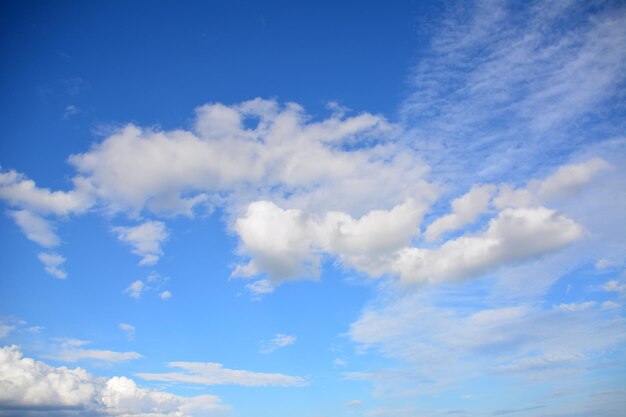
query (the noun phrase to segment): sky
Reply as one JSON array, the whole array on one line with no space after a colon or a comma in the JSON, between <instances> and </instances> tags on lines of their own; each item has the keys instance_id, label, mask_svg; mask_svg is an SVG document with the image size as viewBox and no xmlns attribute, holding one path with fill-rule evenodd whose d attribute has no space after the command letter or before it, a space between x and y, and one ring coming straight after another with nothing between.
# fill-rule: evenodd
<instances>
[{"instance_id":1,"label":"sky","mask_svg":"<svg viewBox=\"0 0 626 417\"><path fill-rule=\"evenodd\" d=\"M621 417L626 405L626 5L621 1L303 1L125 2L2 2L0 15L0 417L492 417Z\"/></svg>"}]
</instances>

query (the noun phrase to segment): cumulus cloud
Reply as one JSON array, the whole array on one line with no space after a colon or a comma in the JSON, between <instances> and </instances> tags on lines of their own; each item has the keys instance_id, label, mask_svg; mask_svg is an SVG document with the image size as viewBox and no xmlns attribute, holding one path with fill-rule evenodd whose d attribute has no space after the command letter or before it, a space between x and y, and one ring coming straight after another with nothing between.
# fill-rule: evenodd
<instances>
[{"instance_id":1,"label":"cumulus cloud","mask_svg":"<svg viewBox=\"0 0 626 417\"><path fill-rule=\"evenodd\" d=\"M72 363L87 360L93 360L107 362L123 362L144 357L136 352L119 352L107 350L91 349L83 348L91 342L75 339L62 339L57 352L44 356L47 358L62 362Z\"/></svg>"},{"instance_id":2,"label":"cumulus cloud","mask_svg":"<svg viewBox=\"0 0 626 417\"><path fill-rule=\"evenodd\" d=\"M230 409L223 405L218 397L210 395L202 395L194 397L181 397L162 391L157 391L138 387L130 378L116 376L109 379L94 377L81 368L69 369L65 367L54 367L42 362L24 357L17 346L7 346L0 349L0 406L4 415L13 417L27 414L32 411L44 412L46 415L59 416L83 412L87 415L116 415L130 417L205 417L222 415Z\"/></svg>"},{"instance_id":3,"label":"cumulus cloud","mask_svg":"<svg viewBox=\"0 0 626 417\"><path fill-rule=\"evenodd\" d=\"M159 296L161 300L167 300L171 298L172 297L172 293L171 292L166 290L160 293Z\"/></svg>"},{"instance_id":4,"label":"cumulus cloud","mask_svg":"<svg viewBox=\"0 0 626 417\"><path fill-rule=\"evenodd\" d=\"M141 265L154 265L163 253L161 245L168 237L168 233L164 223L159 221L149 221L133 227L116 227L112 230L118 235L119 240L127 244L133 248L133 253L142 257L139 263Z\"/></svg>"},{"instance_id":5,"label":"cumulus cloud","mask_svg":"<svg viewBox=\"0 0 626 417\"><path fill-rule=\"evenodd\" d=\"M184 362L170 362L169 367L178 368L183 372L157 373L139 373L137 376L146 380L176 383L187 383L203 385L222 385L227 384L249 386L303 386L307 384L306 380L300 377L287 375L278 373L262 373L243 370L236 370L224 368L222 364L216 363Z\"/></svg>"},{"instance_id":6,"label":"cumulus cloud","mask_svg":"<svg viewBox=\"0 0 626 417\"><path fill-rule=\"evenodd\" d=\"M561 248L582 236L582 228L572 220L552 210L542 207L517 209L505 209L489 222L487 230L475 236L464 236L445 242L441 247L434 249L408 248L401 251L391 267L398 273L404 282L438 282L463 279L483 274L505 264L523 261Z\"/></svg>"},{"instance_id":7,"label":"cumulus cloud","mask_svg":"<svg viewBox=\"0 0 626 417\"><path fill-rule=\"evenodd\" d=\"M44 265L45 271L56 278L61 279L65 279L67 276L66 272L62 268L61 270L61 265L67 260L62 256L56 253L41 253L37 255L39 259Z\"/></svg>"},{"instance_id":8,"label":"cumulus cloud","mask_svg":"<svg viewBox=\"0 0 626 417\"><path fill-rule=\"evenodd\" d=\"M93 191L109 209L139 211L145 208L159 214L192 214L195 206L216 193L234 191L231 202L251 194L269 194L281 199L287 192L295 206L343 210L353 213L396 202L429 187L423 179L427 168L418 162L420 157L388 141L397 129L382 117L365 113L351 117L344 117L336 113L320 121L311 121L300 106L292 103L282 106L271 100L256 99L230 106L218 103L205 105L197 109L194 131L179 130L162 132L146 130L130 125L116 132L87 152L70 156L70 162ZM357 140L367 146L353 149L341 146ZM375 196L369 191L375 188L382 191ZM335 195L343 195L348 198L337 200ZM244 122L254 121L252 127Z\"/></svg>"},{"instance_id":9,"label":"cumulus cloud","mask_svg":"<svg viewBox=\"0 0 626 417\"><path fill-rule=\"evenodd\" d=\"M52 248L57 246L60 244L60 240L56 233L52 224L48 221L26 210L8 211L8 213L30 241L34 242L45 248Z\"/></svg>"},{"instance_id":10,"label":"cumulus cloud","mask_svg":"<svg viewBox=\"0 0 626 417\"><path fill-rule=\"evenodd\" d=\"M277 333L271 340L262 342L260 352L264 354L269 354L280 348L294 344L297 340L296 336Z\"/></svg>"},{"instance_id":11,"label":"cumulus cloud","mask_svg":"<svg viewBox=\"0 0 626 417\"><path fill-rule=\"evenodd\" d=\"M336 256L349 266L364 258L378 256L391 253L409 243L412 237L419 233L419 226L426 206L411 199L388 210L373 210L358 218L354 218L346 213L331 211L322 216L317 216L298 209L284 209L269 201L260 201L250 204L245 215L237 220L235 228L242 240L242 250L253 258L250 263L235 270L234 275L251 275L266 271L277 280L302 277L317 277L319 270L319 254L328 253Z\"/></svg>"},{"instance_id":12,"label":"cumulus cloud","mask_svg":"<svg viewBox=\"0 0 626 417\"><path fill-rule=\"evenodd\" d=\"M52 191L46 188L38 188L35 182L12 170L5 172L0 172L0 199L3 199L12 206L27 210L33 213L37 213L42 215L53 214L59 216L66 216L75 213L83 213L94 204L87 189L81 186L81 178L76 178L74 185L75 189L69 192L59 191Z\"/></svg>"}]
</instances>

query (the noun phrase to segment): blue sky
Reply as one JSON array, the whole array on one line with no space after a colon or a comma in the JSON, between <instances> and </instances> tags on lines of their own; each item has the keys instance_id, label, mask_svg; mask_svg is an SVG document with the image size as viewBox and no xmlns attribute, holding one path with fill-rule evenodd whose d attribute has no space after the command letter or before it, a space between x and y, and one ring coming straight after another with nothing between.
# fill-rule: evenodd
<instances>
[{"instance_id":1,"label":"blue sky","mask_svg":"<svg viewBox=\"0 0 626 417\"><path fill-rule=\"evenodd\" d=\"M256 417L595 416L618 417L626 406L625 349L626 237L626 7L619 1L493 2L223 2L142 2L18 2L0 6L0 49L4 65L0 77L0 250L0 416Z\"/></svg>"}]
</instances>

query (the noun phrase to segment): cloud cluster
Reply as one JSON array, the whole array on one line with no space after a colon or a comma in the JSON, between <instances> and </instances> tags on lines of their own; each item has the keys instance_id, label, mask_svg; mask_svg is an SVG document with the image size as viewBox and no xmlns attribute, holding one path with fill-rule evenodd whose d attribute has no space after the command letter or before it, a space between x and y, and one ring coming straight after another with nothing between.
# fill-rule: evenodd
<instances>
[{"instance_id":1,"label":"cloud cluster","mask_svg":"<svg viewBox=\"0 0 626 417\"><path fill-rule=\"evenodd\" d=\"M373 210L357 219L346 213L331 211L321 215L298 209L284 209L269 201L257 201L250 204L244 214L236 220L234 228L241 239L241 252L251 257L251 262L236 267L233 276L253 276L265 271L276 282L286 279L317 277L323 255L330 255L346 267L353 268L372 277L387 275L398 276L403 283L442 282L477 277L495 270L504 265L514 264L545 255L569 245L583 236L583 227L564 214L544 206L574 195L610 166L605 160L596 157L583 162L561 166L553 174L542 180L532 179L523 187L514 188L507 184L486 184L473 187L466 193L450 202L452 213L439 215L426 228L421 242L422 219L430 207L428 203L410 198L388 210ZM458 231L474 224L485 216L488 220L484 227L473 232L466 231L459 236ZM270 293L267 280L259 280L251 290L258 294L257 287ZM437 244L441 236L452 232L457 235Z\"/></svg>"},{"instance_id":2,"label":"cloud cluster","mask_svg":"<svg viewBox=\"0 0 626 417\"><path fill-rule=\"evenodd\" d=\"M75 415L88 416L100 416L113 415L130 417L134 416L167 417L205 417L223 415L229 410L217 397L210 395L202 395L194 397L181 397L166 392L140 388L130 379L125 377L97 378L80 368L53 367L43 362L24 357L17 346L7 346L0 349L0 411L3 416L12 416L28 415L34 411L43 412L51 416Z\"/></svg>"}]
</instances>

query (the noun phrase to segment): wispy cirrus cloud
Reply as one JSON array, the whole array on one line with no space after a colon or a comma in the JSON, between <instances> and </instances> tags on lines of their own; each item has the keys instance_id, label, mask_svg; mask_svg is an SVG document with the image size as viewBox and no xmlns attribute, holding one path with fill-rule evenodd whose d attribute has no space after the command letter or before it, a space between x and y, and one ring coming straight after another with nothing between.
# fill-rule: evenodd
<instances>
[{"instance_id":1,"label":"wispy cirrus cloud","mask_svg":"<svg viewBox=\"0 0 626 417\"><path fill-rule=\"evenodd\" d=\"M202 385L226 385L261 386L303 386L309 384L304 378L277 373L266 373L224 368L222 364L218 363L188 362L170 362L169 366L173 368L178 368L182 372L156 373L138 373L137 376L145 380L178 383L188 383Z\"/></svg>"},{"instance_id":2,"label":"wispy cirrus cloud","mask_svg":"<svg viewBox=\"0 0 626 417\"><path fill-rule=\"evenodd\" d=\"M273 352L280 348L294 344L297 340L296 336L277 333L272 339L265 341L261 342L261 348L260 352L264 354L268 354Z\"/></svg>"},{"instance_id":3,"label":"wispy cirrus cloud","mask_svg":"<svg viewBox=\"0 0 626 417\"><path fill-rule=\"evenodd\" d=\"M87 360L91 360L107 362L123 362L142 358L143 356L136 352L120 352L108 350L94 349L90 349L83 347L90 344L89 341L74 339L60 339L55 353L47 354L43 357L58 361L72 363Z\"/></svg>"}]
</instances>

